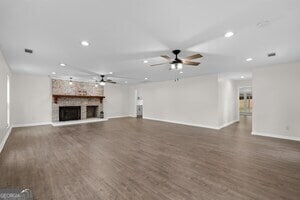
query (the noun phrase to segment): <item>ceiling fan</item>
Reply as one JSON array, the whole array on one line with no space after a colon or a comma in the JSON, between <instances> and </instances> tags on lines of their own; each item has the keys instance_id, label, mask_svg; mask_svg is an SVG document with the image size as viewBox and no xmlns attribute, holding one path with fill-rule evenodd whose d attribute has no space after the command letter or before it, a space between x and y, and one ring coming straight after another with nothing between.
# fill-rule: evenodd
<instances>
[{"instance_id":1,"label":"ceiling fan","mask_svg":"<svg viewBox=\"0 0 300 200\"><path fill-rule=\"evenodd\" d=\"M172 70L181 70L184 64L185 65L197 66L201 63L199 62L190 61L192 60L203 57L201 54L195 54L187 57L183 59L178 58L178 55L181 51L177 49L172 51L175 55L175 59L173 59L166 55L161 55L161 57L168 60L170 62L155 64L149 66L157 66L161 65L170 64L171 65L169 69Z\"/></svg>"},{"instance_id":2,"label":"ceiling fan","mask_svg":"<svg viewBox=\"0 0 300 200\"><path fill-rule=\"evenodd\" d=\"M101 74L101 76L100 74L101 80L96 80L96 82L95 86L98 87L98 82L100 86L105 86L106 84L107 83L116 84L116 82L111 80L112 79L108 79L104 80L105 77L106 76Z\"/></svg>"}]
</instances>

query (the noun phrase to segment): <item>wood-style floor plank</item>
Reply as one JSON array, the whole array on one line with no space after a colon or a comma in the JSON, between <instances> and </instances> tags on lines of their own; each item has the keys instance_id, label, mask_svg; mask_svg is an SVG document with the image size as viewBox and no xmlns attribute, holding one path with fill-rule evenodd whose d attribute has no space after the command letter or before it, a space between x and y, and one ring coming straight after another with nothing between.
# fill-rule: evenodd
<instances>
[{"instance_id":1,"label":"wood-style floor plank","mask_svg":"<svg viewBox=\"0 0 300 200\"><path fill-rule=\"evenodd\" d=\"M244 117L241 121L221 130L214 130L155 121L131 118L123 118L110 120L106 122L60 127L44 126L21 128L14 128L0 156L0 188L28 188L32 190L36 199L93 199L114 200L118 199L131 200L175 200L224 199L228 200L259 199L300 199L300 142L269 138L251 135L251 117Z\"/></svg>"}]
</instances>

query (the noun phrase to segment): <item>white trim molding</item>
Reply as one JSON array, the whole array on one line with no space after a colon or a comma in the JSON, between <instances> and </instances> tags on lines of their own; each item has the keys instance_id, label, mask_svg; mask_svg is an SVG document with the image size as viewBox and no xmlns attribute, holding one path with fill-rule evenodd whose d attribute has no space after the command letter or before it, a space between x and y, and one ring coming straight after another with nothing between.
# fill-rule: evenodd
<instances>
[{"instance_id":1,"label":"white trim molding","mask_svg":"<svg viewBox=\"0 0 300 200\"><path fill-rule=\"evenodd\" d=\"M164 122L177 124L191 126L204 128L213 129L219 130L221 128L219 127L206 125L198 124L189 123L177 121L168 120L153 118L147 117L143 117L143 119L158 121Z\"/></svg>"},{"instance_id":2,"label":"white trim molding","mask_svg":"<svg viewBox=\"0 0 300 200\"><path fill-rule=\"evenodd\" d=\"M107 118L109 119L120 118L131 117L133 116L128 115L124 115L122 116L112 116Z\"/></svg>"},{"instance_id":3,"label":"white trim molding","mask_svg":"<svg viewBox=\"0 0 300 200\"><path fill-rule=\"evenodd\" d=\"M271 133L255 132L250 133L255 136L260 136L269 137L281 139L291 140L296 141L300 141L300 137L291 136L281 135Z\"/></svg>"},{"instance_id":4,"label":"white trim molding","mask_svg":"<svg viewBox=\"0 0 300 200\"><path fill-rule=\"evenodd\" d=\"M219 126L218 130L219 129L221 129L231 125L237 122L239 122L239 120L233 120L233 121L223 124L225 125Z\"/></svg>"},{"instance_id":5,"label":"white trim molding","mask_svg":"<svg viewBox=\"0 0 300 200\"><path fill-rule=\"evenodd\" d=\"M1 153L9 136L11 132L12 128L11 125L8 129L7 127L7 131L3 139L0 144L0 153Z\"/></svg>"},{"instance_id":6,"label":"white trim molding","mask_svg":"<svg viewBox=\"0 0 300 200\"><path fill-rule=\"evenodd\" d=\"M12 125L12 128L24 127L39 126L46 125L50 125L53 123L51 122L39 122L37 123L24 124L20 124Z\"/></svg>"},{"instance_id":7,"label":"white trim molding","mask_svg":"<svg viewBox=\"0 0 300 200\"><path fill-rule=\"evenodd\" d=\"M92 123L105 121L109 120L105 118L106 119L94 118L90 118L92 119L76 120L67 121L53 122L51 123L53 127L60 126L75 125L77 124Z\"/></svg>"}]
</instances>

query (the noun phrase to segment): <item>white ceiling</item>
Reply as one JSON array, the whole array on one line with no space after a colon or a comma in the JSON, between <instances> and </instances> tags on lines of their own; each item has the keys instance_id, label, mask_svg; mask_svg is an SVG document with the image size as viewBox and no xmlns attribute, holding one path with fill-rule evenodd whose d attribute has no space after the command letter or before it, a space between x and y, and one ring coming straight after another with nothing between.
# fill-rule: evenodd
<instances>
[{"instance_id":1,"label":"white ceiling","mask_svg":"<svg viewBox=\"0 0 300 200\"><path fill-rule=\"evenodd\" d=\"M300 0L294 0L201 0L187 0L183 1L165 0L153 0L149 1L133 0L111 0L107 1L93 0L86 1L78 0L0 0L0 47L13 71L23 73L49 75L54 71L60 76L75 76L83 73L75 70L75 67L100 73L107 73L111 71L116 75L133 78L128 82L143 81L146 76L151 81L167 80L172 79L176 76L176 72L168 71L168 66L150 67L149 65L165 61L158 55L165 54L171 55L171 50L179 48L183 50L182 57L198 52L204 55L204 58L198 59L202 64L198 67L184 67L182 77L196 76L203 74L223 72L248 72L255 67L299 60L300 56ZM236 34L230 38L224 38L224 34L228 31L232 31ZM84 47L79 44L83 39L90 42L90 47ZM276 51L277 57L268 58L265 54ZM33 49L34 54L24 54L24 48ZM70 67L59 67L60 62L66 63ZM244 60L249 57L253 58L252 63ZM144 65L143 61L148 59L149 63ZM259 22L266 26L258 26Z\"/></svg>"}]
</instances>

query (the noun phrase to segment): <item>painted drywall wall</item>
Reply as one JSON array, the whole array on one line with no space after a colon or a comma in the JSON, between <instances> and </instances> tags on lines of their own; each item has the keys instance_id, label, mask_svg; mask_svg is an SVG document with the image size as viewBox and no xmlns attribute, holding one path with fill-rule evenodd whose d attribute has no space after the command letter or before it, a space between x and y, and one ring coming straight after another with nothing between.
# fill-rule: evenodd
<instances>
[{"instance_id":1,"label":"painted drywall wall","mask_svg":"<svg viewBox=\"0 0 300 200\"><path fill-rule=\"evenodd\" d=\"M253 134L263 135L283 138L300 140L300 95L299 91L300 81L300 63L293 63L291 64L285 64L262 68L256 69L254 70L253 79L253 99L254 103L253 110Z\"/></svg>"},{"instance_id":2,"label":"painted drywall wall","mask_svg":"<svg viewBox=\"0 0 300 200\"><path fill-rule=\"evenodd\" d=\"M237 102L238 104L237 97L237 89L234 81L227 78L225 78L221 76L219 76L218 84L219 88L218 93L218 98L219 104L218 108L219 126L222 127L226 126L235 122L238 121L237 108Z\"/></svg>"},{"instance_id":3,"label":"painted drywall wall","mask_svg":"<svg viewBox=\"0 0 300 200\"><path fill-rule=\"evenodd\" d=\"M7 123L7 117L8 119L7 110L7 76L10 76L11 75L10 70L1 51L0 52L0 153L8 136L10 129L9 125Z\"/></svg>"},{"instance_id":4,"label":"painted drywall wall","mask_svg":"<svg viewBox=\"0 0 300 200\"><path fill-rule=\"evenodd\" d=\"M11 101L12 105L11 109L12 117L12 122L14 126L34 124L47 123L51 123L51 104L52 100L51 91L51 81L49 77L45 76L37 76L29 75L13 74L11 80L11 85L12 89L11 94Z\"/></svg>"},{"instance_id":5,"label":"painted drywall wall","mask_svg":"<svg viewBox=\"0 0 300 200\"><path fill-rule=\"evenodd\" d=\"M104 104L104 110L105 118L125 117L130 115L131 105L130 97L132 97L132 91L131 91L129 86L125 85L110 84L106 84L104 88L104 97L105 95Z\"/></svg>"},{"instance_id":6,"label":"painted drywall wall","mask_svg":"<svg viewBox=\"0 0 300 200\"><path fill-rule=\"evenodd\" d=\"M212 128L218 128L219 124L218 119L218 75L208 75L206 76L202 76L191 78L182 79L178 82L170 81L142 84L137 86L139 96L141 96L143 100L143 114L144 118L166 121Z\"/></svg>"}]
</instances>

